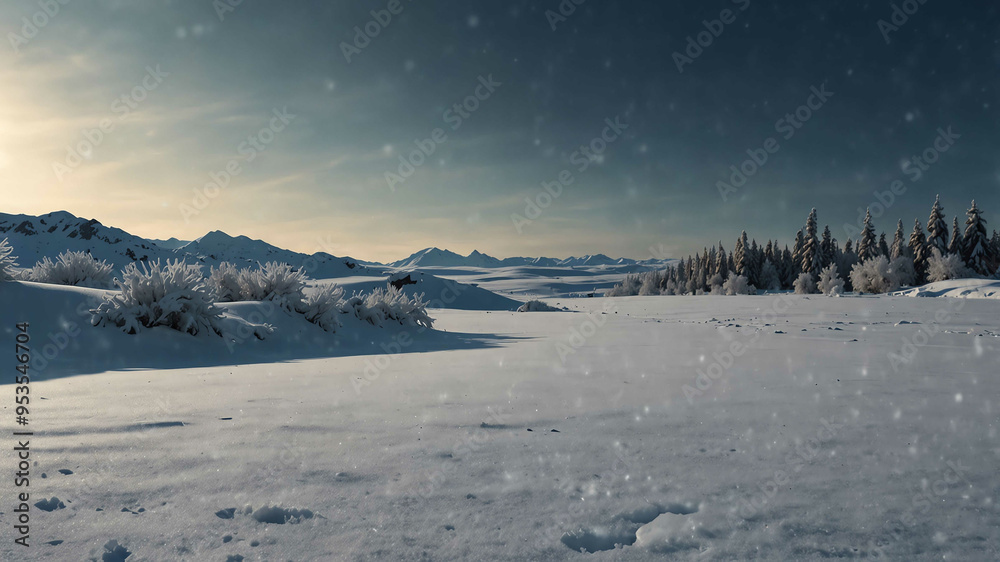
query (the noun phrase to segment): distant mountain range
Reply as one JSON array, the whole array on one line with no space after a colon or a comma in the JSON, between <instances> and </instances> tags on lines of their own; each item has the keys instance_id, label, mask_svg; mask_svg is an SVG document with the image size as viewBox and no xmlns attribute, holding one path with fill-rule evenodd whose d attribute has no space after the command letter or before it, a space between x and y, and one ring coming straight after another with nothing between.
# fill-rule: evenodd
<instances>
[{"instance_id":1,"label":"distant mountain range","mask_svg":"<svg viewBox=\"0 0 1000 562\"><path fill-rule=\"evenodd\" d=\"M221 231L212 231L194 241L145 239L117 228L105 226L96 220L80 218L66 211L59 211L39 216L0 214L0 239L8 238L22 267L30 267L45 256L52 258L66 250L85 251L122 269L128 262L152 260L181 259L213 267L224 261L239 265L253 265L259 262L278 261L305 268L312 278L331 278L362 274L379 274L384 267L395 270L425 267L462 267L493 268L523 266L551 267L638 266L657 267L666 262L659 260L635 260L624 258L614 259L602 254L561 259L520 257L500 259L475 251L466 256L436 248L427 248L401 260L384 265L345 257L338 257L322 252L310 255L284 249L244 236L231 236Z\"/></svg>"},{"instance_id":2,"label":"distant mountain range","mask_svg":"<svg viewBox=\"0 0 1000 562\"><path fill-rule=\"evenodd\" d=\"M215 266L224 261L243 266L270 261L278 261L305 268L311 277L319 278L341 277L363 273L367 268L353 258L333 256L323 252L310 255L290 251L244 236L234 237L220 231L211 232L196 240L189 242L172 239L161 241L142 238L113 227L108 227L95 220L84 219L63 211L39 216L0 214L0 239L8 238L21 267L31 267L44 256L52 258L65 250L89 251L95 258L108 261L120 269L130 262L152 260L182 259L207 266Z\"/></svg>"},{"instance_id":3,"label":"distant mountain range","mask_svg":"<svg viewBox=\"0 0 1000 562\"><path fill-rule=\"evenodd\" d=\"M417 252L406 258L387 264L390 267L397 269L407 269L419 267L464 267L493 268L523 266L554 267L566 267L640 265L659 266L668 260L635 260L627 258L612 258L602 254L588 255L562 259L543 257L534 258L528 257L514 257L499 259L474 250L467 257L453 252L433 247Z\"/></svg>"}]
</instances>

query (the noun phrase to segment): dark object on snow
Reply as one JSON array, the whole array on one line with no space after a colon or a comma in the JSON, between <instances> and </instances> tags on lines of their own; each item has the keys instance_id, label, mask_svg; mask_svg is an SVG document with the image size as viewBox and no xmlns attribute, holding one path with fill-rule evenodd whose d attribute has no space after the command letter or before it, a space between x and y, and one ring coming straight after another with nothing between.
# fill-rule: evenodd
<instances>
[{"instance_id":1,"label":"dark object on snow","mask_svg":"<svg viewBox=\"0 0 1000 562\"><path fill-rule=\"evenodd\" d=\"M404 277L391 281L389 281L389 285L390 285L400 291L404 285L417 284L417 281L411 279L411 277L409 274Z\"/></svg>"}]
</instances>

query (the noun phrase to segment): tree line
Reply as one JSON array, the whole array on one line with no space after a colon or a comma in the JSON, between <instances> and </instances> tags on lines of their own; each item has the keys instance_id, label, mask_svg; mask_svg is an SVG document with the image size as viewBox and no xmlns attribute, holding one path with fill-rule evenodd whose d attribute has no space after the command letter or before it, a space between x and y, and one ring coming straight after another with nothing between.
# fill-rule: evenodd
<instances>
[{"instance_id":1,"label":"tree line","mask_svg":"<svg viewBox=\"0 0 1000 562\"><path fill-rule=\"evenodd\" d=\"M796 233L792 247L771 239L760 245L743 230L732 251L727 251L722 242L697 254L683 258L666 269L628 276L622 283L608 292L607 297L637 294L751 294L761 290L794 290L801 293L854 291L880 292L906 285L921 285L929 282L962 277L994 277L1000 266L1000 239L996 230L989 236L983 214L974 201L966 212L963 229L956 216L949 229L939 195L933 205L925 228L917 218L908 237L902 220L898 221L891 242L885 232L877 233L869 209L857 240L847 239L842 246L826 226L820 234L816 210L812 209L803 228Z\"/></svg>"}]
</instances>

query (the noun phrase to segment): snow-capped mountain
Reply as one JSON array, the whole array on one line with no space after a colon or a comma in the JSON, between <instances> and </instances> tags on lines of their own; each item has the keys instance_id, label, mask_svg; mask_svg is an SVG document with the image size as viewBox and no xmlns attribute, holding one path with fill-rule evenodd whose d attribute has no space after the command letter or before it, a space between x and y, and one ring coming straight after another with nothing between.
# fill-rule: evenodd
<instances>
[{"instance_id":1,"label":"snow-capped mountain","mask_svg":"<svg viewBox=\"0 0 1000 562\"><path fill-rule=\"evenodd\" d=\"M544 257L514 257L499 259L475 250L466 257L454 252L432 247L417 252L404 259L387 264L391 268L404 269L416 267L476 267L483 268L533 266L540 267L583 267L629 265L647 265L655 267L664 263L659 260L651 260L639 261L627 258L614 259L602 254L589 255L560 259Z\"/></svg>"},{"instance_id":2,"label":"snow-capped mountain","mask_svg":"<svg viewBox=\"0 0 1000 562\"><path fill-rule=\"evenodd\" d=\"M220 231L211 232L194 241L186 242L172 238L166 241L145 239L116 228L106 226L94 219L83 219L63 210L39 216L0 214L0 239L7 238L14 249L21 267L30 267L45 256L52 258L67 250L90 252L95 258L114 264L117 270L134 261L180 259L214 267L225 260L241 266L274 261L284 262L296 267L304 267L310 276L316 278L342 277L359 273L366 269L357 260L333 256L322 252L311 255L290 251L244 236L232 236Z\"/></svg>"},{"instance_id":3,"label":"snow-capped mountain","mask_svg":"<svg viewBox=\"0 0 1000 562\"><path fill-rule=\"evenodd\" d=\"M120 229L104 226L100 222L81 218L64 211L59 211L39 216L0 214L0 236L8 239L22 267L30 267L45 256L54 258L58 254L67 250L88 251L96 258L115 264L119 268L132 261L141 260L165 259L175 257L172 251L158 246L150 240L132 235Z\"/></svg>"}]
</instances>

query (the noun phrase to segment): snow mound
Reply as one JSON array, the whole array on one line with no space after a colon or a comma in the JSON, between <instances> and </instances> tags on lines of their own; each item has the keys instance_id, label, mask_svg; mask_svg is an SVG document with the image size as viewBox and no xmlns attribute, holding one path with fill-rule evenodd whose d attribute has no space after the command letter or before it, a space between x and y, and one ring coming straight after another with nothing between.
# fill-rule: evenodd
<instances>
[{"instance_id":1,"label":"snow mound","mask_svg":"<svg viewBox=\"0 0 1000 562\"><path fill-rule=\"evenodd\" d=\"M892 296L971 298L980 299L1000 299L1000 280L978 279L954 279L931 283L918 287L892 293Z\"/></svg>"},{"instance_id":2,"label":"snow mound","mask_svg":"<svg viewBox=\"0 0 1000 562\"><path fill-rule=\"evenodd\" d=\"M345 289L346 293L370 293L377 289L385 290L387 286L393 286L411 298L417 295L422 295L427 308L487 311L514 311L523 303L471 284L460 283L417 270L395 271L386 277L365 277L359 276L318 280L319 283L334 282Z\"/></svg>"},{"instance_id":3,"label":"snow mound","mask_svg":"<svg viewBox=\"0 0 1000 562\"><path fill-rule=\"evenodd\" d=\"M696 516L671 513L662 513L651 522L640 527L636 532L635 546L660 553L672 552L694 548L698 548L701 544L700 523Z\"/></svg>"},{"instance_id":4,"label":"snow mound","mask_svg":"<svg viewBox=\"0 0 1000 562\"><path fill-rule=\"evenodd\" d=\"M517 308L517 312L544 312L563 311L566 309L554 307L538 300L532 300L527 302L526 302Z\"/></svg>"}]
</instances>

